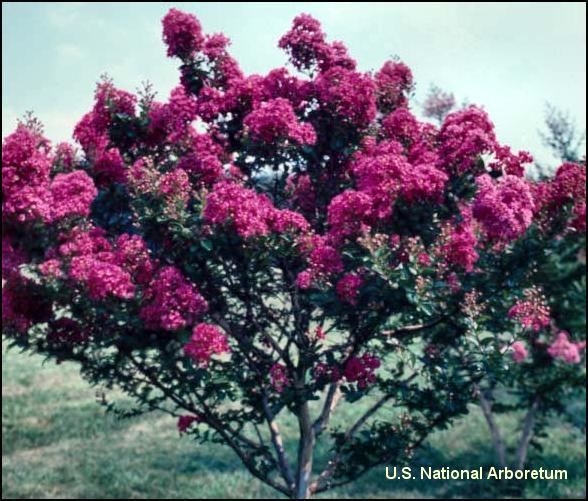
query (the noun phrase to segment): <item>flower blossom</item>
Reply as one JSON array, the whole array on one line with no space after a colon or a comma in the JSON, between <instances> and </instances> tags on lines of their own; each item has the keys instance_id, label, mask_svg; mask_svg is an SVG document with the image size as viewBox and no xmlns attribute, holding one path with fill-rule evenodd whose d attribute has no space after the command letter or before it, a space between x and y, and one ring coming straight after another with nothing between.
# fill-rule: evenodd
<instances>
[{"instance_id":1,"label":"flower blossom","mask_svg":"<svg viewBox=\"0 0 588 501\"><path fill-rule=\"evenodd\" d=\"M511 307L508 313L508 317L516 320L525 328L537 332L550 325L550 309L546 302L546 298L538 288L531 288L524 291L524 299L519 301Z\"/></svg>"},{"instance_id":2,"label":"flower blossom","mask_svg":"<svg viewBox=\"0 0 588 501\"><path fill-rule=\"evenodd\" d=\"M163 329L169 331L179 330L193 323L196 319L207 311L208 305L195 286L185 279L179 270L172 266L167 266L160 269L144 292L144 304L139 314L140 318L144 321L147 328L152 330Z\"/></svg>"},{"instance_id":3,"label":"flower blossom","mask_svg":"<svg viewBox=\"0 0 588 501\"><path fill-rule=\"evenodd\" d=\"M522 342L516 341L510 346L511 350L511 356L514 362L518 364L522 363L528 356L528 352L525 346Z\"/></svg>"},{"instance_id":4,"label":"flower blossom","mask_svg":"<svg viewBox=\"0 0 588 501\"><path fill-rule=\"evenodd\" d=\"M554 342L549 347L547 350L548 354L553 358L557 358L562 360L569 364L578 364L581 360L581 350L585 349L586 343L584 342L577 342L575 343L569 340L569 334L565 331L560 331Z\"/></svg>"},{"instance_id":5,"label":"flower blossom","mask_svg":"<svg viewBox=\"0 0 588 501\"><path fill-rule=\"evenodd\" d=\"M57 174L53 179L50 186L51 206L51 220L53 221L62 219L68 216L78 216L87 217L90 213L90 206L98 193L93 181L84 171L77 170L70 173L64 174Z\"/></svg>"},{"instance_id":6,"label":"flower blossom","mask_svg":"<svg viewBox=\"0 0 588 501\"><path fill-rule=\"evenodd\" d=\"M516 176L506 175L495 181L487 174L477 177L477 183L479 187L479 191L474 201L473 208L473 215L481 224L489 238L494 240L511 241L523 235L532 222L535 208L533 196L528 181Z\"/></svg>"},{"instance_id":7,"label":"flower blossom","mask_svg":"<svg viewBox=\"0 0 588 501\"><path fill-rule=\"evenodd\" d=\"M185 355L192 359L197 365L205 367L210 363L212 355L227 353L230 349L227 338L220 330L219 328L213 325L204 323L200 323L193 328L192 335L189 342L183 348Z\"/></svg>"},{"instance_id":8,"label":"flower blossom","mask_svg":"<svg viewBox=\"0 0 588 501\"><path fill-rule=\"evenodd\" d=\"M177 427L180 435L187 433L190 427L193 423L197 423L200 421L200 417L195 415L183 415L178 417L177 423Z\"/></svg>"},{"instance_id":9,"label":"flower blossom","mask_svg":"<svg viewBox=\"0 0 588 501\"><path fill-rule=\"evenodd\" d=\"M285 365L278 363L274 363L270 369L269 373L270 377L270 383L273 388L279 393L283 392L284 388L290 384L290 380L288 376L287 369Z\"/></svg>"},{"instance_id":10,"label":"flower blossom","mask_svg":"<svg viewBox=\"0 0 588 501\"><path fill-rule=\"evenodd\" d=\"M248 133L254 141L265 143L269 145L291 142L301 145L312 144L316 141L316 134L311 124L300 122L296 116L292 107L288 100L283 98L276 98L262 104L260 107L254 110L245 117L243 124L247 129Z\"/></svg>"},{"instance_id":11,"label":"flower blossom","mask_svg":"<svg viewBox=\"0 0 588 501\"><path fill-rule=\"evenodd\" d=\"M399 61L387 61L380 70L376 73L374 78L377 90L378 104L382 109L390 111L407 105L407 97L413 86L413 77L412 72L407 65Z\"/></svg>"},{"instance_id":12,"label":"flower blossom","mask_svg":"<svg viewBox=\"0 0 588 501\"><path fill-rule=\"evenodd\" d=\"M361 276L355 273L347 273L336 283L336 291L340 300L353 305L357 305L357 297L359 293L359 289L364 281Z\"/></svg>"},{"instance_id":13,"label":"flower blossom","mask_svg":"<svg viewBox=\"0 0 588 501\"><path fill-rule=\"evenodd\" d=\"M201 49L204 42L204 38L200 23L194 15L172 8L168 12L162 20L163 30L163 42L168 46L167 53L168 57L172 57L187 58L192 56Z\"/></svg>"},{"instance_id":14,"label":"flower blossom","mask_svg":"<svg viewBox=\"0 0 588 501\"><path fill-rule=\"evenodd\" d=\"M375 356L366 352L362 357L353 357L349 358L345 365L343 373L344 376L348 382L357 382L360 389L365 389L370 384L374 383L376 380L375 370L380 367L380 360Z\"/></svg>"}]
</instances>

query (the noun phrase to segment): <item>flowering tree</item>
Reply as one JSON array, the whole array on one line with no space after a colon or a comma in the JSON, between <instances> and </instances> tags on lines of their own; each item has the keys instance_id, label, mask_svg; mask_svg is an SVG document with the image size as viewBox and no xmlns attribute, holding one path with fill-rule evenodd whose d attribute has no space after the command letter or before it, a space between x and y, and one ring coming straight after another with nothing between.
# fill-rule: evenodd
<instances>
[{"instance_id":1,"label":"flowering tree","mask_svg":"<svg viewBox=\"0 0 588 501\"><path fill-rule=\"evenodd\" d=\"M180 59L181 82L166 102L158 102L147 88L139 97L115 88L108 79L98 83L93 110L82 117L73 132L82 154L66 143L52 148L34 122L21 123L3 142L3 331L13 344L56 359L76 361L90 383L119 387L138 403L130 414L159 409L176 417L179 432L230 446L251 473L286 496L304 498L352 481L382 462L405 462L430 432L466 412L479 381L504 361L504 346L514 344L510 318L526 318L520 302L535 281L539 257L554 243L585 234L584 165L565 164L554 180L536 184L522 177L530 156L499 144L487 114L474 105L448 115L439 128L417 120L407 107L413 76L405 63L390 61L374 74L360 73L341 42L328 42L317 20L302 14L279 42L297 73L279 67L265 75L245 76L227 50L228 41L222 34L204 35L195 16L172 9L162 21L168 56ZM295 460L279 429L284 415L297 420L299 433ZM327 440L333 454L325 465L313 463L317 443ZM337 422L335 414L349 407L363 409L352 423ZM553 343L551 357L560 358L561 346L575 344L576 331Z\"/></svg>"},{"instance_id":2,"label":"flowering tree","mask_svg":"<svg viewBox=\"0 0 588 501\"><path fill-rule=\"evenodd\" d=\"M506 366L490 372L478 388L481 407L489 426L498 462L504 466L509 462L502 431L494 418L495 413L516 410L524 410L513 464L520 468L525 465L528 449L535 437L540 436L549 425L549 416L565 414L571 400L585 397L585 370L578 370L585 341L572 341L568 332L586 332L586 255L584 202L585 192L585 167L570 163L570 159L580 159L579 142L572 148L576 131L571 119L549 107L545 123L551 139L545 142L564 163L557 171L553 180L544 174L536 185L537 192L536 199L542 200L543 208L537 219L544 232L553 236L536 259L537 269L533 275L534 283L507 313L514 322L514 333L521 338L510 345L511 362ZM570 212L576 212L580 217L554 217L553 207L554 199L565 199L572 203Z\"/></svg>"},{"instance_id":3,"label":"flowering tree","mask_svg":"<svg viewBox=\"0 0 588 501\"><path fill-rule=\"evenodd\" d=\"M513 464L520 469L525 465L529 446L535 436L541 436L551 414L564 412L571 398L579 398L578 391L585 387L585 372L576 368L581 360L580 353L585 347L585 341L571 342L568 332L586 332L586 281L584 209L585 193L585 168L573 164L583 157L579 151L584 136L579 134L571 117L548 105L545 122L546 133L542 133L543 142L563 163L552 180L544 168L539 167L539 182L533 183L538 210L534 218L545 238L539 253L534 256L533 262L537 269L530 277L527 288L522 290L522 295L508 312L507 316L512 320L513 341L502 348L511 354L505 365L490 366L484 379L475 385L481 408L488 425L498 464L505 467L509 462L503 433L495 417L497 413L523 410ZM433 85L422 107L423 115L441 123L455 105L454 96ZM566 201L581 216L577 218L555 213L552 206L565 205Z\"/></svg>"},{"instance_id":4,"label":"flowering tree","mask_svg":"<svg viewBox=\"0 0 588 501\"><path fill-rule=\"evenodd\" d=\"M451 93L443 91L440 87L433 85L430 89L422 107L423 115L428 118L435 120L438 124L442 124L447 114L455 108L456 104L455 96Z\"/></svg>"}]
</instances>

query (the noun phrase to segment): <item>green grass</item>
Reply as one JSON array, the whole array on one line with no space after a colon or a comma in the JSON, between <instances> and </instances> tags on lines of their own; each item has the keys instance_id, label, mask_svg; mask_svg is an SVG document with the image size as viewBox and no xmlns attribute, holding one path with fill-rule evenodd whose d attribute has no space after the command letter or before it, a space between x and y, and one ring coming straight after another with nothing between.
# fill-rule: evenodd
<instances>
[{"instance_id":1,"label":"green grass","mask_svg":"<svg viewBox=\"0 0 588 501\"><path fill-rule=\"evenodd\" d=\"M95 390L81 380L74 365L42 364L40 357L2 351L2 484L3 498L256 498L274 496L273 492L249 476L229 449L215 445L199 445L187 438L179 438L173 419L158 413L121 421L106 413L96 400ZM535 451L530 454L530 465L568 470L568 481L526 481L514 486L520 496L531 498L585 498L585 437L575 427L559 422L551 425L541 458ZM383 468L378 468L354 484L328 493L326 497L341 498L365 497L374 498L496 497L509 495L505 485L487 481L386 481ZM494 464L485 423L476 408L472 412L448 430L434 433L414 459L414 465L447 466L465 468ZM518 416L503 416L500 421L506 429L515 430ZM283 432L292 447L295 427L287 422ZM324 462L328 451L324 447L318 451L318 462ZM513 433L507 437L512 446ZM357 405L351 412L358 413ZM348 414L341 419L351 419Z\"/></svg>"}]
</instances>

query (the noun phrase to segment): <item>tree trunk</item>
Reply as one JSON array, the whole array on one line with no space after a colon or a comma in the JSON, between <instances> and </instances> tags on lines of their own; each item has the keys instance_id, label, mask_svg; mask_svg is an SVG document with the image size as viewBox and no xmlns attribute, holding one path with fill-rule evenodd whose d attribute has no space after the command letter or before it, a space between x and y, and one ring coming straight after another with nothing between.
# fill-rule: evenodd
<instances>
[{"instance_id":1,"label":"tree trunk","mask_svg":"<svg viewBox=\"0 0 588 501\"><path fill-rule=\"evenodd\" d=\"M518 445L516 458L517 462L517 468L522 469L526 462L528 447L533 436L536 413L540 402L538 397L536 397L531 407L525 416L521 438Z\"/></svg>"},{"instance_id":2,"label":"tree trunk","mask_svg":"<svg viewBox=\"0 0 588 501\"><path fill-rule=\"evenodd\" d=\"M503 468L506 466L506 455L504 442L499 428L495 420L492 411L492 403L487 399L482 390L477 387L478 396L483 413L488 425L491 434L491 438L496 454L499 466Z\"/></svg>"},{"instance_id":3,"label":"tree trunk","mask_svg":"<svg viewBox=\"0 0 588 501\"><path fill-rule=\"evenodd\" d=\"M298 417L300 433L298 456L298 464L295 494L295 499L306 499L310 498L310 484L312 472L313 456L315 441L315 434L313 428L313 424L310 415L309 406L308 402L303 402L299 408L299 413Z\"/></svg>"}]
</instances>

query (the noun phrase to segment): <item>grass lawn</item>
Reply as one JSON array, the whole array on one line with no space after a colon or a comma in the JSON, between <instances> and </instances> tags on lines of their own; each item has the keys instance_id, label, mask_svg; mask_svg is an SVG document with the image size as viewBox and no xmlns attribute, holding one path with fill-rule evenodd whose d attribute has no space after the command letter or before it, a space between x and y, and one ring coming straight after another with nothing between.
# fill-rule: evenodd
<instances>
[{"instance_id":1,"label":"grass lawn","mask_svg":"<svg viewBox=\"0 0 588 501\"><path fill-rule=\"evenodd\" d=\"M40 357L2 350L2 498L245 498L274 497L273 492L249 476L230 450L214 444L200 445L185 437L179 438L173 418L155 414L121 421L106 413L96 401L96 392L80 378L74 365L48 363L43 365ZM568 481L529 480L516 485L526 498L585 498L586 455L585 436L569 424L555 423L542 443L544 448L541 460L532 450L529 463L535 467L567 469ZM488 481L386 481L383 467L373 471L355 484L327 493L327 497L340 498L366 497L371 498L499 497L508 495L504 484ZM414 466L426 465L470 468L493 464L493 457L484 420L476 408L449 430L435 433L414 459ZM516 425L516 416L501 417L502 424L513 431ZM286 424L284 434L293 438L295 426ZM318 451L318 462L327 458L327 449ZM579 413L586 413L580 405Z\"/></svg>"}]
</instances>

